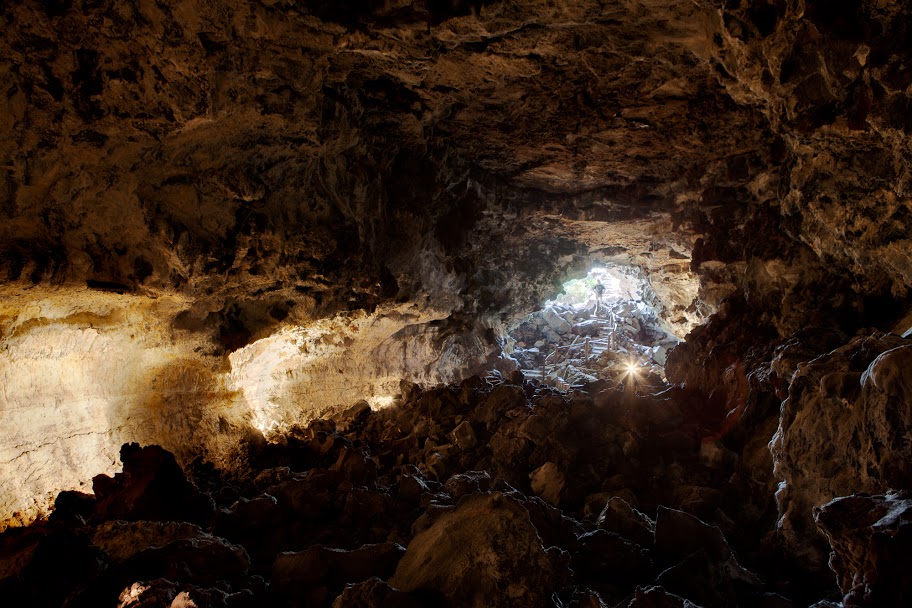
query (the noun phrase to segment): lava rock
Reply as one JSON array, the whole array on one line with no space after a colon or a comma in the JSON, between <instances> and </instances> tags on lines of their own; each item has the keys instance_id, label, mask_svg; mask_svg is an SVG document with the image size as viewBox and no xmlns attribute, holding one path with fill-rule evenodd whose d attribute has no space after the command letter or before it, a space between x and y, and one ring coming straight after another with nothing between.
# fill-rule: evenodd
<instances>
[{"instance_id":1,"label":"lava rock","mask_svg":"<svg viewBox=\"0 0 912 608\"><path fill-rule=\"evenodd\" d=\"M634 597L626 604L626 608L700 608L698 605L686 599L668 592L660 586L653 586L646 588L637 588Z\"/></svg>"},{"instance_id":2,"label":"lava rock","mask_svg":"<svg viewBox=\"0 0 912 608\"><path fill-rule=\"evenodd\" d=\"M548 462L530 473L531 487L534 493L553 506L558 506L561 501L561 495L566 484L566 479L564 474L554 462Z\"/></svg>"},{"instance_id":3,"label":"lava rock","mask_svg":"<svg viewBox=\"0 0 912 608\"><path fill-rule=\"evenodd\" d=\"M120 454L124 472L115 474L114 479L101 474L93 478L93 489L97 499L91 518L97 521L113 519L163 521L185 521L204 524L209 522L215 510L215 505L212 499L202 494L186 477L171 453L158 446L141 447L135 443L122 445Z\"/></svg>"},{"instance_id":4,"label":"lava rock","mask_svg":"<svg viewBox=\"0 0 912 608\"><path fill-rule=\"evenodd\" d=\"M90 517L98 501L95 496L76 491L62 491L56 497L53 510L48 520L53 523L74 523L83 522Z\"/></svg>"},{"instance_id":5,"label":"lava rock","mask_svg":"<svg viewBox=\"0 0 912 608\"><path fill-rule=\"evenodd\" d=\"M902 606L912 604L912 574L907 566L912 562L912 492L902 492L876 496L856 495L838 498L814 510L814 517L819 527L826 533L833 550L829 563L830 567L836 574L846 607Z\"/></svg>"},{"instance_id":6,"label":"lava rock","mask_svg":"<svg viewBox=\"0 0 912 608\"><path fill-rule=\"evenodd\" d=\"M712 559L719 562L728 560L732 554L724 535L718 527L709 525L695 517L684 512L659 506L655 526L655 544L656 550L663 554L681 558L697 552L704 552Z\"/></svg>"},{"instance_id":7,"label":"lava rock","mask_svg":"<svg viewBox=\"0 0 912 608\"><path fill-rule=\"evenodd\" d=\"M438 603L426 603L418 599L412 594L405 593L391 587L376 576L363 582L347 585L345 589L333 602L333 608L423 608L441 604Z\"/></svg>"},{"instance_id":8,"label":"lava rock","mask_svg":"<svg viewBox=\"0 0 912 608\"><path fill-rule=\"evenodd\" d=\"M96 528L92 537L92 543L101 549L116 562L122 562L132 557L143 550L162 547L176 541L207 536L199 526L183 522L163 522L137 521L133 522L119 521L109 521L103 523Z\"/></svg>"},{"instance_id":9,"label":"lava rock","mask_svg":"<svg viewBox=\"0 0 912 608\"><path fill-rule=\"evenodd\" d=\"M384 543L364 546L350 551L329 548L319 545L312 546L302 551L280 553L273 566L270 586L272 593L281 598L323 598L323 603L336 597L347 583L357 583L376 577L387 579L392 575L405 552L403 546L393 543Z\"/></svg>"},{"instance_id":10,"label":"lava rock","mask_svg":"<svg viewBox=\"0 0 912 608\"><path fill-rule=\"evenodd\" d=\"M549 327L560 335L565 335L571 332L572 327L570 323L564 318L552 307L547 307L542 313L542 317Z\"/></svg>"},{"instance_id":11,"label":"lava rock","mask_svg":"<svg viewBox=\"0 0 912 608\"><path fill-rule=\"evenodd\" d=\"M497 608L539 606L547 605L555 586L556 568L545 550L525 508L517 501L498 492L465 496L455 508L440 512L411 541L389 584L404 591L430 590L439 593L456 606Z\"/></svg>"},{"instance_id":12,"label":"lava rock","mask_svg":"<svg viewBox=\"0 0 912 608\"><path fill-rule=\"evenodd\" d=\"M620 497L615 496L609 499L607 503L600 513L597 520L596 525L601 529L616 533L642 546L652 546L655 536L655 523L644 514L630 506L631 505Z\"/></svg>"}]
</instances>

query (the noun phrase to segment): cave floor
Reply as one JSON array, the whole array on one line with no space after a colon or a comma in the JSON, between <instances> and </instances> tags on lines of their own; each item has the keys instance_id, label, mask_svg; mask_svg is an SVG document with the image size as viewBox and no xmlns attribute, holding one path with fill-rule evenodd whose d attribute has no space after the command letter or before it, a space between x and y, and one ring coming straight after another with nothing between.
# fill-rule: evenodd
<instances>
[{"instance_id":1,"label":"cave floor","mask_svg":"<svg viewBox=\"0 0 912 608\"><path fill-rule=\"evenodd\" d=\"M782 554L769 537L777 515L770 496L749 492L736 454L713 436L726 423L725 412L693 407L692 397L676 386L658 394L638 395L619 389L564 393L514 374L507 380L471 378L458 385L428 389L406 386L398 405L374 412L363 402L336 416L294 428L277 443L253 434L246 440L244 461L230 474L198 459L184 474L172 455L161 448L126 445L122 448L123 473L94 478L94 495L62 492L49 519L5 532L0 539L0 596L35 606L667 606L797 606L839 597L833 577L821 577Z\"/></svg>"}]
</instances>

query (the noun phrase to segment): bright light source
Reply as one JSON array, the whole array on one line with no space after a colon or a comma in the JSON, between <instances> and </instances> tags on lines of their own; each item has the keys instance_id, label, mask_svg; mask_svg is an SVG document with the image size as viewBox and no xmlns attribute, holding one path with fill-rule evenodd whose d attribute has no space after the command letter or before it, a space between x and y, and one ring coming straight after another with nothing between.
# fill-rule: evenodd
<instances>
[{"instance_id":1,"label":"bright light source","mask_svg":"<svg viewBox=\"0 0 912 608\"><path fill-rule=\"evenodd\" d=\"M638 375L640 371L638 365L633 361L629 361L625 364L625 368L628 373L634 375Z\"/></svg>"},{"instance_id":2,"label":"bright light source","mask_svg":"<svg viewBox=\"0 0 912 608\"><path fill-rule=\"evenodd\" d=\"M371 406L372 409L376 410L385 408L391 406L394 402L396 398L392 395L382 395L368 398L367 400Z\"/></svg>"}]
</instances>

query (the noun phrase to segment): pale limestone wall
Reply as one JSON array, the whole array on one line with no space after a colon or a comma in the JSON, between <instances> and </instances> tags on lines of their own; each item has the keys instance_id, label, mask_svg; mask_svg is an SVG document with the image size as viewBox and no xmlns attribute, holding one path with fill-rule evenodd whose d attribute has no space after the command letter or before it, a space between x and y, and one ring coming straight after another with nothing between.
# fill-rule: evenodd
<instances>
[{"instance_id":1,"label":"pale limestone wall","mask_svg":"<svg viewBox=\"0 0 912 608\"><path fill-rule=\"evenodd\" d=\"M119 448L125 441L163 445L185 462L200 453L222 467L232 466L240 440L253 426L268 436L366 398L375 408L390 404L399 391L400 379L426 384L457 380L467 364L487 358L491 345L476 339L456 341L428 325L442 313L419 313L414 307L384 308L370 315L360 312L282 329L226 356L214 356L207 336L172 329L172 319L191 304L187 299L166 294L154 298L77 289L5 288L0 309L0 484L0 520L19 524L47 511L58 491L72 489L90 492L92 476L119 470Z\"/></svg>"}]
</instances>

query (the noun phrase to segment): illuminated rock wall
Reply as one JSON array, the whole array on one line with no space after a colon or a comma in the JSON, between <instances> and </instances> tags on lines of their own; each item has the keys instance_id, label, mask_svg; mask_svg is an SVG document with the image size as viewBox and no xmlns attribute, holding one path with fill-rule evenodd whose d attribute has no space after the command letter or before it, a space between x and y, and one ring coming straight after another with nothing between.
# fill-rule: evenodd
<instances>
[{"instance_id":1,"label":"illuminated rock wall","mask_svg":"<svg viewBox=\"0 0 912 608\"><path fill-rule=\"evenodd\" d=\"M429 384L454 380L467 361L484 360L487 348L481 341L440 336L429 324L436 316L406 308L336 317L304 327L286 327L227 356L213 355L208 336L173 329L173 319L190 304L185 298L163 295L153 298L77 289L5 289L0 307L0 458L0 521L20 524L47 510L57 492L70 488L91 492L91 476L118 470L118 450L125 441L163 445L185 462L199 454L222 466L230 467L239 442L252 428L269 433L368 398L375 408L390 404L399 390L400 378Z\"/></svg>"}]
</instances>

